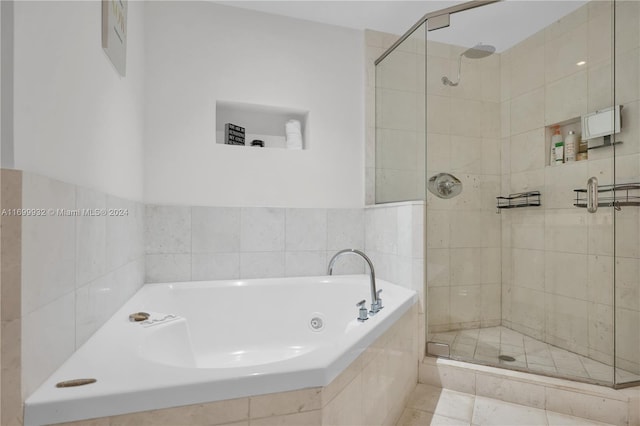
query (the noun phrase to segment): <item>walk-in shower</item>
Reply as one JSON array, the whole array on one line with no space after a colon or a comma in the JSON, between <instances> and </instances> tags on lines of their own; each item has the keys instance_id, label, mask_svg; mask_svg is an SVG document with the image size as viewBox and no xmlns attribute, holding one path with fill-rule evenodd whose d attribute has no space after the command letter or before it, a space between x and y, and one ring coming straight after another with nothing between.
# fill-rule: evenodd
<instances>
[{"instance_id":1,"label":"walk-in shower","mask_svg":"<svg viewBox=\"0 0 640 426\"><path fill-rule=\"evenodd\" d=\"M471 2L426 15L375 61L375 203L423 200L426 212L424 241L426 354L618 387L640 382L640 201L640 155L640 1L499 1ZM581 141L583 117L622 104L622 129L611 137L618 143L587 150L587 141ZM592 214L581 201L591 177L598 178L601 203ZM459 186L451 180L440 186L451 198L437 192L436 176L455 176Z\"/></svg>"}]
</instances>

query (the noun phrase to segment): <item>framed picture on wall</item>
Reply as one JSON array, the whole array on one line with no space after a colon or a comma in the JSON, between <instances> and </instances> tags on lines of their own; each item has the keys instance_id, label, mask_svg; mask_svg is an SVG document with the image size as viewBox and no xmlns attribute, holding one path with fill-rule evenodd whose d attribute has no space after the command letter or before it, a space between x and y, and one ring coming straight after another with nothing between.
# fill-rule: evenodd
<instances>
[{"instance_id":1,"label":"framed picture on wall","mask_svg":"<svg viewBox=\"0 0 640 426\"><path fill-rule=\"evenodd\" d=\"M109 58L120 75L125 76L126 70L126 55L127 33L127 9L128 7L127 0L102 0L102 46Z\"/></svg>"}]
</instances>

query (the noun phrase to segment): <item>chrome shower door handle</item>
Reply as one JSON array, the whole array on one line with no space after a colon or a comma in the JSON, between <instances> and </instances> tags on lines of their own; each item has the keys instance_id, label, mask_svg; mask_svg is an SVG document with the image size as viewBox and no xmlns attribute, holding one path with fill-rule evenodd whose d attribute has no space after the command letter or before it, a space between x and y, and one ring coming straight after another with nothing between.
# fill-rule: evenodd
<instances>
[{"instance_id":1,"label":"chrome shower door handle","mask_svg":"<svg viewBox=\"0 0 640 426\"><path fill-rule=\"evenodd\" d=\"M598 181L596 177L590 177L587 182L587 211L590 213L596 213L598 206Z\"/></svg>"}]
</instances>

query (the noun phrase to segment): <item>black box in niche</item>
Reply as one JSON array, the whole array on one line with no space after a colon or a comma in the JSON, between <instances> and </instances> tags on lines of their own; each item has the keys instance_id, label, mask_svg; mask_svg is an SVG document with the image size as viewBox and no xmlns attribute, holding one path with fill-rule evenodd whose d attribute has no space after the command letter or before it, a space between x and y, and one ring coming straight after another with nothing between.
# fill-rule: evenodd
<instances>
[{"instance_id":1,"label":"black box in niche","mask_svg":"<svg viewBox=\"0 0 640 426\"><path fill-rule=\"evenodd\" d=\"M245 145L245 128L229 123L225 123L225 144L236 145Z\"/></svg>"}]
</instances>

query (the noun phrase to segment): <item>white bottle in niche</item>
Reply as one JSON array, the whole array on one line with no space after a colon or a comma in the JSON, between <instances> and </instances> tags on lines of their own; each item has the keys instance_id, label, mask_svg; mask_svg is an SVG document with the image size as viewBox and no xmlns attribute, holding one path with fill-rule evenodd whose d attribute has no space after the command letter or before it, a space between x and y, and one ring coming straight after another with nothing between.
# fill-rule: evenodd
<instances>
[{"instance_id":1,"label":"white bottle in niche","mask_svg":"<svg viewBox=\"0 0 640 426\"><path fill-rule=\"evenodd\" d=\"M577 134L573 131L569 131L568 135L566 137L564 142L565 146L564 148L565 154L565 162L572 162L576 161L576 156L579 145L579 139Z\"/></svg>"}]
</instances>

